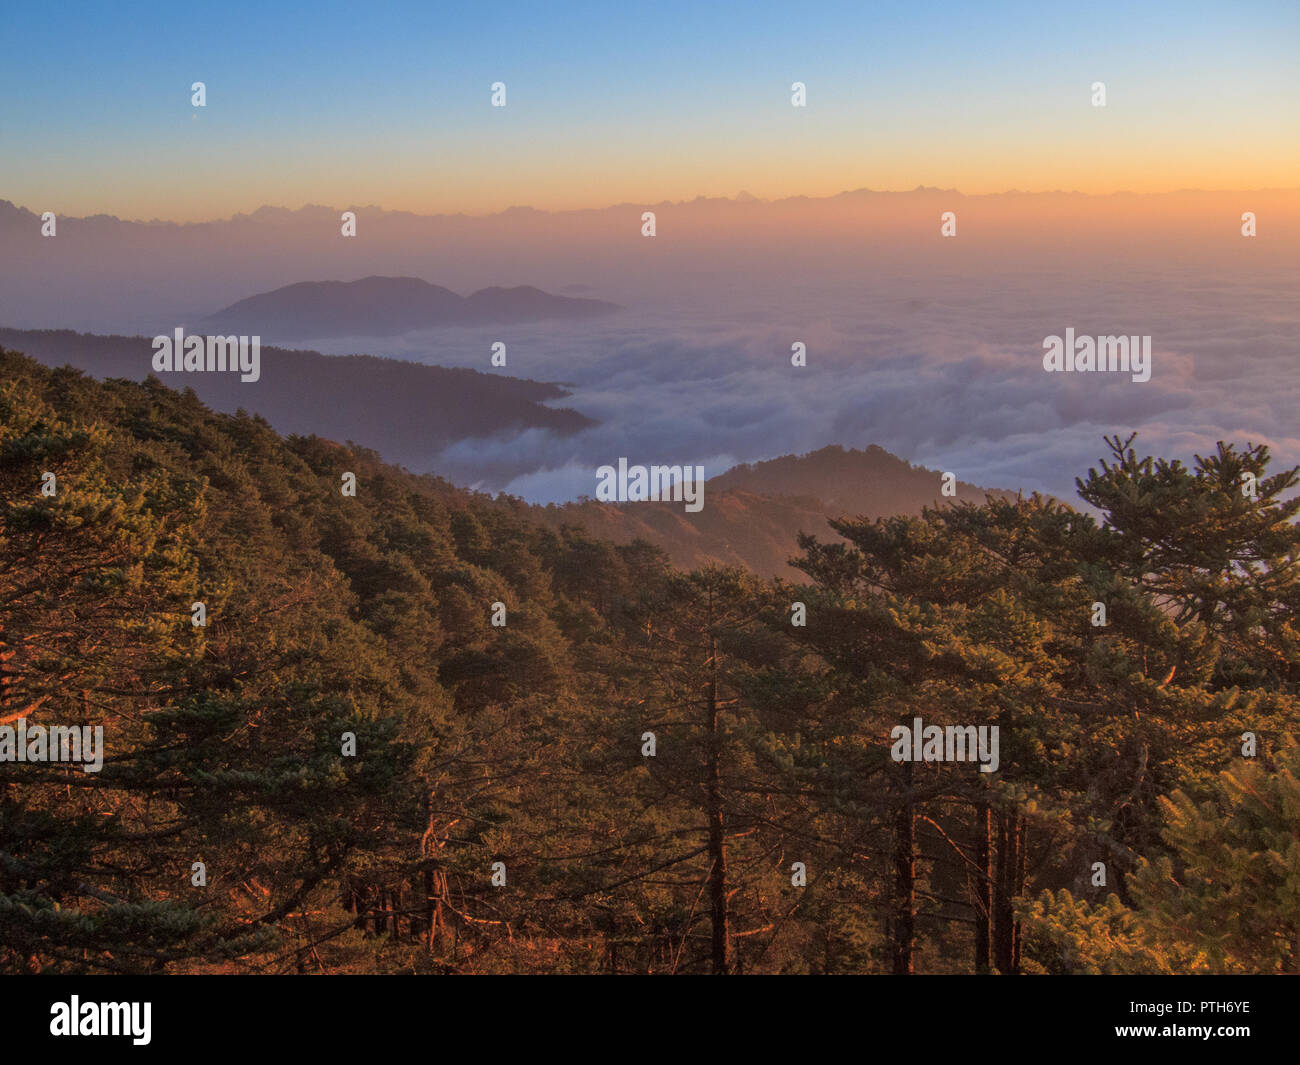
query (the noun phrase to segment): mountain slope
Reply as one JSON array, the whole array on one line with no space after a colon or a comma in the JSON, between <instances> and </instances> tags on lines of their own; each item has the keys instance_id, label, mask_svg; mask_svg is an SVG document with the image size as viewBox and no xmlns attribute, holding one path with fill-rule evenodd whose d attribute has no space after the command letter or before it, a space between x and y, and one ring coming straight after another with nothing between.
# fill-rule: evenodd
<instances>
[{"instance_id":1,"label":"mountain slope","mask_svg":"<svg viewBox=\"0 0 1300 1065\"><path fill-rule=\"evenodd\" d=\"M163 383L174 388L191 388L206 405L228 414L242 409L262 415L280 434L318 434L338 441L352 441L381 452L388 460L423 472L430 469L432 456L455 440L537 428L565 436L595 423L573 409L546 407L543 403L569 394L558 385L464 369L451 369L365 355L329 356L311 351L261 347L261 380L243 384L236 373L162 373ZM67 331L25 331L0 328L0 346L21 350L48 366L70 365L99 378L123 378L138 381L152 373L152 348L150 338L83 334Z\"/></svg>"},{"instance_id":2,"label":"mountain slope","mask_svg":"<svg viewBox=\"0 0 1300 1065\"><path fill-rule=\"evenodd\" d=\"M840 539L827 522L844 515L874 517L919 513L923 507L951 502L941 495L941 473L912 465L875 446L863 451L832 446L807 454L739 466L705 483L703 510L688 514L680 502L601 503L590 501L538 509L542 519L558 529L568 524L620 545L641 538L665 551L674 564L688 569L712 561L749 568L757 574L804 581L804 575L788 566L788 559L797 553L797 535L803 531L831 541ZM986 489L958 481L956 500L982 503L986 495L1014 497L1014 493Z\"/></svg>"}]
</instances>

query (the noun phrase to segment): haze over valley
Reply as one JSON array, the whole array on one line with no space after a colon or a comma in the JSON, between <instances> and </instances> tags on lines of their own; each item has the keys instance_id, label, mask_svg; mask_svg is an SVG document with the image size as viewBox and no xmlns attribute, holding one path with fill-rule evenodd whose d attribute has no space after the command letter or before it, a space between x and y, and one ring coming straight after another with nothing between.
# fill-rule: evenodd
<instances>
[{"instance_id":1,"label":"haze over valley","mask_svg":"<svg viewBox=\"0 0 1300 1065\"><path fill-rule=\"evenodd\" d=\"M1149 447L1189 458L1221 438L1247 436L1289 462L1300 456L1293 414L1300 396L1293 355L1300 340L1300 275L1288 251L1300 238L1300 194L1283 191L1094 196L1066 193L984 195L921 189L769 201L747 196L653 205L659 230L653 240L640 236L642 204L563 213L519 209L482 216L426 216L357 207L358 238L342 238L335 208L270 209L208 224L135 223L106 217L60 219L57 240L42 240L35 212L0 203L0 235L18 254L0 262L0 324L165 336L176 328L257 334L267 346L267 383L185 382L217 405L262 411L278 429L353 439L416 471L546 504L593 494L595 468L625 455L632 462L701 463L710 479L735 465L824 448L879 446L901 458L976 484L1072 497L1076 471L1097 456L1103 434L1136 427ZM1091 335L1150 335L1153 347L1151 380L1138 384L1113 376L1044 374L1042 339L1068 329ZM377 356L548 385L476 384L485 400L471 412L456 387L428 397L395 367L367 380L341 366L322 378L272 349L280 347ZM138 379L149 372L147 345L128 356L122 346L111 372ZM64 339L33 348L93 369L95 359ZM1263 219L1258 238L1242 240L1238 218L1245 204ZM956 239L939 236L943 210L957 214ZM806 346L807 366L791 366L793 344ZM530 413L509 407L527 394Z\"/></svg>"}]
</instances>

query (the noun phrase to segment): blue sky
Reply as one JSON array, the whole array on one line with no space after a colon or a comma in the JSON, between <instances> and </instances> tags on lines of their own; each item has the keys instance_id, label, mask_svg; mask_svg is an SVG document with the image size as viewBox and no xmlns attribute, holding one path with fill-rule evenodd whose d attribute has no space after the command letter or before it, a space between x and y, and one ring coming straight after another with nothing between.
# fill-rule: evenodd
<instances>
[{"instance_id":1,"label":"blue sky","mask_svg":"<svg viewBox=\"0 0 1300 1065\"><path fill-rule=\"evenodd\" d=\"M1104 192L1150 179L1152 187L1292 185L1300 133L1300 4L972 4L952 3L707 5L670 2L652 4L323 4L311 8L250 3L159 5L28 4L6 12L7 54L0 72L0 196L33 207L44 197L80 214L100 210L142 217L213 217L266 203L371 202L410 209L483 211L525 202L557 208L750 190L760 195L823 194L849 187L942 184L965 189L1072 187ZM1087 106L1088 85L1105 80L1110 101L1101 115ZM789 85L797 79L808 84L809 108L790 108ZM207 84L208 108L196 113L188 89L196 79ZM488 107L489 85L507 83L508 108Z\"/></svg>"}]
</instances>

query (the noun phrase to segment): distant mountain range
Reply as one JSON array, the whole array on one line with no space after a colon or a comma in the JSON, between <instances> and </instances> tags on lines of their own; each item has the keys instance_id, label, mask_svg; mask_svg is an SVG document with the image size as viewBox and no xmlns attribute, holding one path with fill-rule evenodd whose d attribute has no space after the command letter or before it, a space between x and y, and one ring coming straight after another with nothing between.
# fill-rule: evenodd
<instances>
[{"instance_id":1,"label":"distant mountain range","mask_svg":"<svg viewBox=\"0 0 1300 1065\"><path fill-rule=\"evenodd\" d=\"M431 468L433 456L454 441L541 428L565 436L596 423L573 409L545 407L544 402L569 395L559 385L465 369L440 367L366 355L328 356L312 351L261 347L261 379L254 384L241 383L236 373L164 373L157 375L172 389L191 388L206 405L229 414L241 409L263 416L280 434L319 435L339 442L350 441L379 452L386 460L424 473ZM71 365L101 379L113 377L139 381L153 372L151 338L136 336L107 336L60 330L29 331L0 328L0 347L17 350L49 366Z\"/></svg>"},{"instance_id":2,"label":"distant mountain range","mask_svg":"<svg viewBox=\"0 0 1300 1065\"><path fill-rule=\"evenodd\" d=\"M666 296L706 294L715 308L762 283L784 285L797 258L801 280L914 276L933 292L944 277L967 270L978 276L1069 268L1089 278L1116 268L1166 270L1170 262L1234 272L1290 267L1300 235L1300 197L1293 188L1089 196L1068 192L967 195L951 189L916 188L906 193L861 189L824 197L797 196L766 202L744 197L616 204L596 209L546 211L520 207L485 215L411 213L362 204L259 209L227 218L192 222L134 221L103 214L79 217L41 199L23 207L0 198L0 322L23 327L58 327L105 332L150 332L178 321L189 323L235 301L307 278L403 275L439 279L464 293L504 282L533 282L552 292L593 295L650 309ZM1243 240L1237 226L1223 223L1248 209L1269 222L1255 240ZM940 214L948 210L960 216L960 238L940 239ZM344 210L357 214L359 237L342 237L339 218ZM657 212L658 236L641 237L642 212ZM43 237L42 211L57 213L57 237ZM578 293L571 285L598 286Z\"/></svg>"},{"instance_id":3,"label":"distant mountain range","mask_svg":"<svg viewBox=\"0 0 1300 1065\"><path fill-rule=\"evenodd\" d=\"M603 503L590 501L537 508L539 517L554 528L569 525L582 528L595 537L623 544L641 538L665 550L676 565L691 569L711 561L746 567L761 575L801 581L807 578L787 564L797 552L797 535L803 531L833 542L842 539L829 527L828 520L846 515L872 518L919 513L923 507L954 502L941 495L941 472L912 465L876 446L861 450L830 446L808 454L737 466L705 483L703 510L688 514L680 502ZM1014 492L988 489L958 481L956 500L982 503L987 495L1014 499Z\"/></svg>"},{"instance_id":4,"label":"distant mountain range","mask_svg":"<svg viewBox=\"0 0 1300 1065\"><path fill-rule=\"evenodd\" d=\"M621 309L618 305L601 300L553 295L531 286L484 288L465 298L450 290L413 277L369 277L355 281L299 282L241 300L206 318L201 325L210 330L294 339L346 336L388 336L426 328L454 325L508 324L549 319L573 320L604 315Z\"/></svg>"}]
</instances>

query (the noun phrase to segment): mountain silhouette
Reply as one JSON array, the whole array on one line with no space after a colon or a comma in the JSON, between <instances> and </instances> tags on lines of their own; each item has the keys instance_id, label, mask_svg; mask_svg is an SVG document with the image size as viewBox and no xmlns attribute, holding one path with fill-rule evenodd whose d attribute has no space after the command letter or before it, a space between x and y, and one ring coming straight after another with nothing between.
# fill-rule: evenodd
<instances>
[{"instance_id":1,"label":"mountain silhouette","mask_svg":"<svg viewBox=\"0 0 1300 1065\"><path fill-rule=\"evenodd\" d=\"M305 339L329 336L390 336L415 330L454 325L508 324L549 319L571 320L599 316L621 309L615 304L600 300L553 295L531 286L484 288L467 297L417 278L372 276L356 281L299 282L241 300L204 319L203 327L230 333Z\"/></svg>"}]
</instances>

